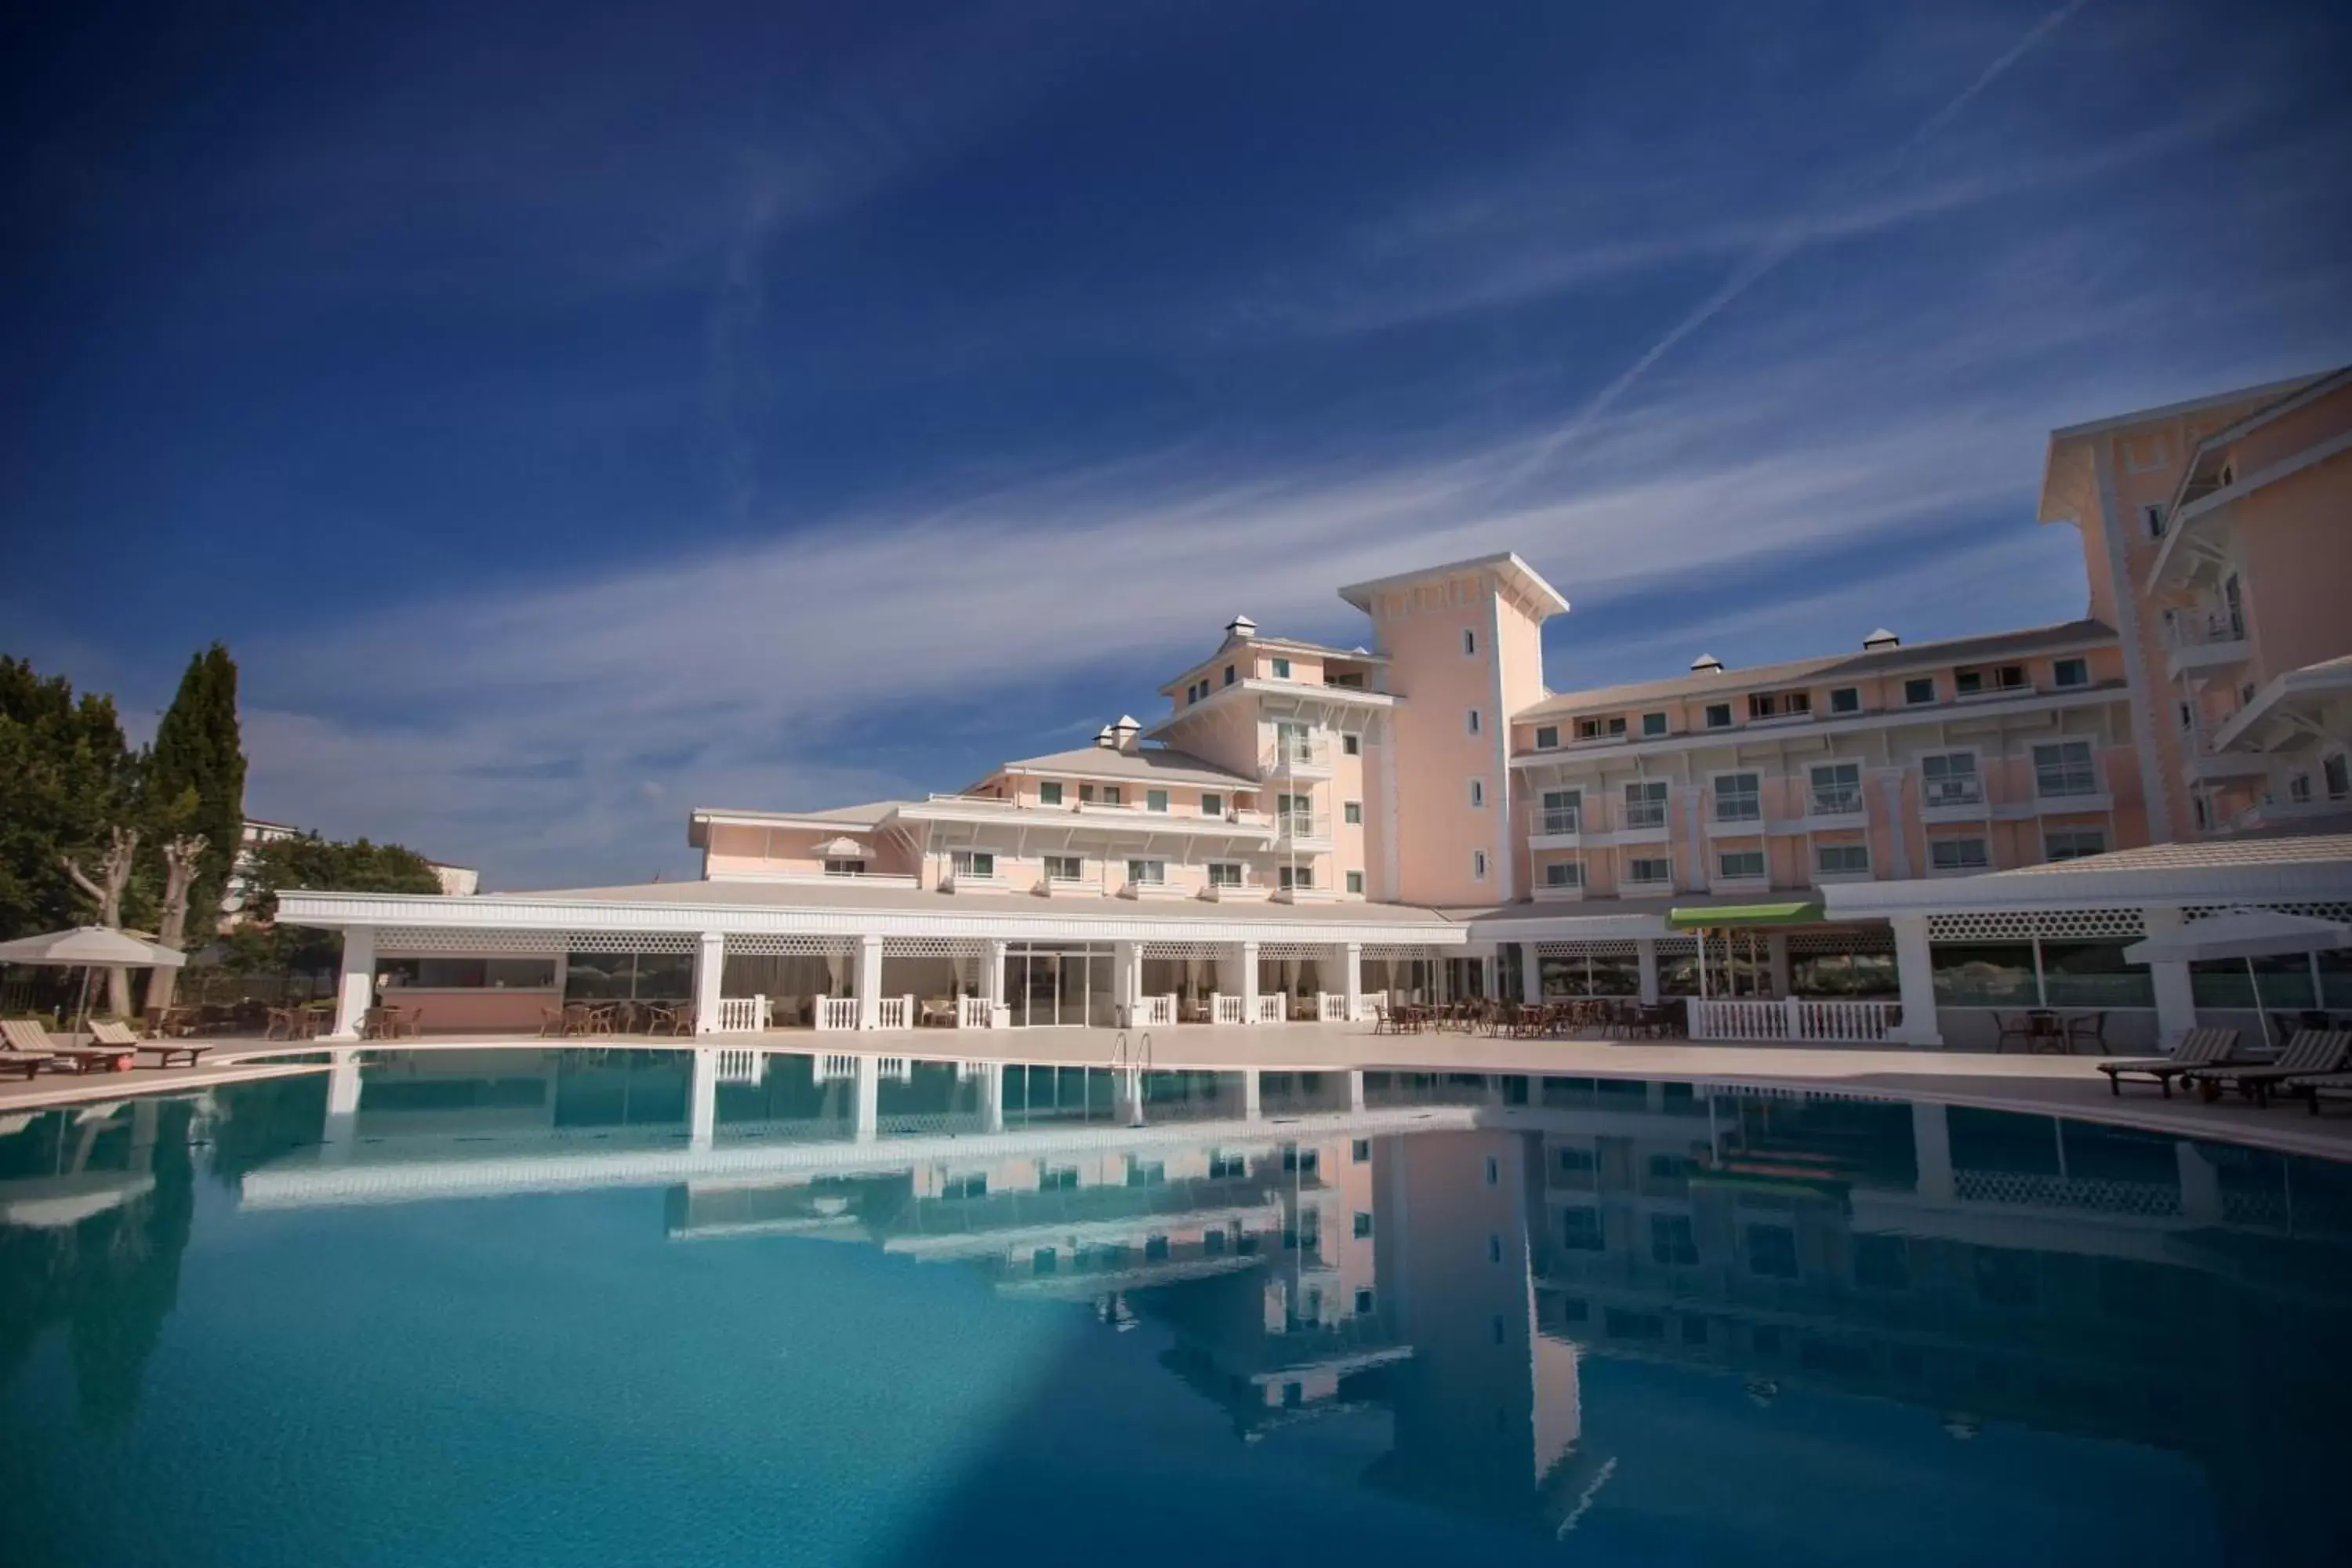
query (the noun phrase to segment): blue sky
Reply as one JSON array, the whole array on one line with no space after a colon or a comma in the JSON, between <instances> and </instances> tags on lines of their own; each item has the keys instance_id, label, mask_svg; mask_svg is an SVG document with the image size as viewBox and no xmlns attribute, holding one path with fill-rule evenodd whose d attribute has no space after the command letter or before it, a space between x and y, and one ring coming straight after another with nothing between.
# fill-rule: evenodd
<instances>
[{"instance_id":1,"label":"blue sky","mask_svg":"<svg viewBox=\"0 0 2352 1568\"><path fill-rule=\"evenodd\" d=\"M252 811L480 865L494 886L569 885L689 871L688 806L802 807L966 783L994 760L1073 744L1210 646L1234 612L1303 636L1364 637L1332 588L1359 576L1498 548L1518 549L1577 605L1546 643L1554 688L1675 672L1704 648L1736 665L1851 644L1882 623L1914 639L2079 615L2084 594L2073 536L2031 521L2044 437L2053 426L2352 360L2352 106L2342 94L2352 20L2320 5L1659 4L885 5L37 6L0 46L0 155L11 239L1 258L1 644L152 715L192 646L223 636L243 662Z\"/></svg>"}]
</instances>

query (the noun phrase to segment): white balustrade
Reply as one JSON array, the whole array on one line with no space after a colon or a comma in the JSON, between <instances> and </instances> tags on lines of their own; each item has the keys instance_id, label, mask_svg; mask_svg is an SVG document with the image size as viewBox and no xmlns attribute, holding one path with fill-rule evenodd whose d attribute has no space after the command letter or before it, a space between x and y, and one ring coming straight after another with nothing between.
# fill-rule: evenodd
<instances>
[{"instance_id":1,"label":"white balustrade","mask_svg":"<svg viewBox=\"0 0 2352 1568\"><path fill-rule=\"evenodd\" d=\"M814 1026L821 1031L856 1030L858 1026L858 1003L855 997L816 997L814 1009Z\"/></svg>"},{"instance_id":2,"label":"white balustrade","mask_svg":"<svg viewBox=\"0 0 2352 1568\"><path fill-rule=\"evenodd\" d=\"M877 1077L901 1082L910 1081L911 1076L911 1058L901 1057L880 1057L876 1058L876 1069Z\"/></svg>"},{"instance_id":3,"label":"white balustrade","mask_svg":"<svg viewBox=\"0 0 2352 1568\"><path fill-rule=\"evenodd\" d=\"M752 1048L723 1048L718 1051L715 1076L719 1082L758 1084L762 1079L764 1068L764 1053Z\"/></svg>"},{"instance_id":4,"label":"white balustrade","mask_svg":"<svg viewBox=\"0 0 2352 1568\"><path fill-rule=\"evenodd\" d=\"M1147 995L1140 998L1135 1010L1135 1022L1137 1026L1146 1027L1173 1026L1176 1014L1176 997L1172 994Z\"/></svg>"},{"instance_id":5,"label":"white balustrade","mask_svg":"<svg viewBox=\"0 0 2352 1568\"><path fill-rule=\"evenodd\" d=\"M764 1031L771 1026L771 1011L769 1000L763 994L748 997L721 998L713 1033L745 1033Z\"/></svg>"},{"instance_id":6,"label":"white balustrade","mask_svg":"<svg viewBox=\"0 0 2352 1568\"><path fill-rule=\"evenodd\" d=\"M1899 1005L1892 1002L1790 997L1781 999L1743 998L1693 999L1687 1004L1692 1040L1786 1041L1795 1043L1880 1043L1893 1037L1900 1014Z\"/></svg>"},{"instance_id":7,"label":"white balustrade","mask_svg":"<svg viewBox=\"0 0 2352 1568\"><path fill-rule=\"evenodd\" d=\"M1317 998L1318 1020L1326 1023L1349 1021L1347 998L1344 994L1318 993Z\"/></svg>"},{"instance_id":8,"label":"white balustrade","mask_svg":"<svg viewBox=\"0 0 2352 1568\"><path fill-rule=\"evenodd\" d=\"M878 998L877 1027L886 1030L912 1028L914 1015L912 995Z\"/></svg>"},{"instance_id":9,"label":"white balustrade","mask_svg":"<svg viewBox=\"0 0 2352 1568\"><path fill-rule=\"evenodd\" d=\"M1213 993L1211 997L1213 1023L1219 1025L1241 1026L1245 1022L1244 997Z\"/></svg>"},{"instance_id":10,"label":"white balustrade","mask_svg":"<svg viewBox=\"0 0 2352 1568\"><path fill-rule=\"evenodd\" d=\"M992 1005L985 997L963 996L958 999L957 1027L961 1029L986 1029L992 1026Z\"/></svg>"},{"instance_id":11,"label":"white balustrade","mask_svg":"<svg viewBox=\"0 0 2352 1568\"><path fill-rule=\"evenodd\" d=\"M1287 1021L1287 995L1278 993L1256 997L1256 1024L1280 1024Z\"/></svg>"}]
</instances>

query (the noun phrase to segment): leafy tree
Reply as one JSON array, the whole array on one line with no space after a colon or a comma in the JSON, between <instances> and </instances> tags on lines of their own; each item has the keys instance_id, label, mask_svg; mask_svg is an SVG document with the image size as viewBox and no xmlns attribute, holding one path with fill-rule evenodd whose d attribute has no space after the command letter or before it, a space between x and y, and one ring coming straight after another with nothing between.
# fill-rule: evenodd
<instances>
[{"instance_id":1,"label":"leafy tree","mask_svg":"<svg viewBox=\"0 0 2352 1568\"><path fill-rule=\"evenodd\" d=\"M230 966L251 972L313 973L340 965L341 938L336 931L276 924L278 894L285 890L326 890L437 894L441 884L429 861L416 852L396 845L376 845L364 838L341 843L306 833L257 846L249 870L248 921L240 923L228 939Z\"/></svg>"},{"instance_id":2,"label":"leafy tree","mask_svg":"<svg viewBox=\"0 0 2352 1568\"><path fill-rule=\"evenodd\" d=\"M0 656L0 938L17 937L87 921L92 914L62 865L68 855L94 866L108 851L113 828L130 821L139 772L110 697L75 693L63 677L42 677L26 661ZM138 909L142 889L134 885L128 902Z\"/></svg>"},{"instance_id":3,"label":"leafy tree","mask_svg":"<svg viewBox=\"0 0 2352 1568\"><path fill-rule=\"evenodd\" d=\"M201 835L206 844L197 861L186 907L200 911L217 910L241 840L246 773L237 711L238 668L225 646L217 642L191 658L173 700L162 717L142 772L142 806L150 842L159 847L191 835Z\"/></svg>"}]
</instances>

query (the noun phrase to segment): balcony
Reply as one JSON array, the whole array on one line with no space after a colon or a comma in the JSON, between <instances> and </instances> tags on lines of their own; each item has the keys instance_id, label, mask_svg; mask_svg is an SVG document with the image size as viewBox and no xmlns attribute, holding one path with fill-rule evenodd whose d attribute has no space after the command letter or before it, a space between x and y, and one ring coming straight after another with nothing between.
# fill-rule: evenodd
<instances>
[{"instance_id":1,"label":"balcony","mask_svg":"<svg viewBox=\"0 0 2352 1568\"><path fill-rule=\"evenodd\" d=\"M1537 882L1531 889L1531 899L1539 902L1580 900L1585 895L1581 880L1564 883Z\"/></svg>"},{"instance_id":2,"label":"balcony","mask_svg":"<svg viewBox=\"0 0 2352 1568\"><path fill-rule=\"evenodd\" d=\"M1303 848L1329 847L1331 841L1331 830L1328 817L1323 815L1294 812L1274 814L1275 836L1276 843Z\"/></svg>"},{"instance_id":3,"label":"balcony","mask_svg":"<svg viewBox=\"0 0 2352 1568\"><path fill-rule=\"evenodd\" d=\"M2186 673L2218 673L2244 661L2250 651L2242 615L2223 609L2178 610L2168 615L2165 632L2167 678L2177 679Z\"/></svg>"},{"instance_id":4,"label":"balcony","mask_svg":"<svg viewBox=\"0 0 2352 1568\"><path fill-rule=\"evenodd\" d=\"M1806 813L1801 826L1807 832L1853 827L1867 825L1867 810L1864 793L1860 785L1810 789L1805 798Z\"/></svg>"},{"instance_id":5,"label":"balcony","mask_svg":"<svg viewBox=\"0 0 2352 1568\"><path fill-rule=\"evenodd\" d=\"M1261 883L1246 882L1212 882L1202 888L1200 896L1203 900L1217 902L1264 902L1270 899L1274 889Z\"/></svg>"},{"instance_id":6,"label":"balcony","mask_svg":"<svg viewBox=\"0 0 2352 1568\"><path fill-rule=\"evenodd\" d=\"M1265 751L1261 759L1262 773L1268 778L1318 778L1330 776L1332 770L1332 752L1328 737L1315 735L1304 738L1284 737Z\"/></svg>"},{"instance_id":7,"label":"balcony","mask_svg":"<svg viewBox=\"0 0 2352 1568\"><path fill-rule=\"evenodd\" d=\"M1925 824L1981 821L1987 815L1987 801L1981 780L1973 775L1923 780L1921 785L1921 817Z\"/></svg>"},{"instance_id":8,"label":"balcony","mask_svg":"<svg viewBox=\"0 0 2352 1568\"><path fill-rule=\"evenodd\" d=\"M1192 896L1190 890L1180 885L1170 883L1164 876L1157 878L1129 876L1124 879L1118 890L1118 897L1139 900L1181 900Z\"/></svg>"},{"instance_id":9,"label":"balcony","mask_svg":"<svg viewBox=\"0 0 2352 1568\"><path fill-rule=\"evenodd\" d=\"M952 868L940 879L941 891L951 893L1000 893L1011 890L1012 882L992 868L983 871L962 868Z\"/></svg>"},{"instance_id":10,"label":"balcony","mask_svg":"<svg viewBox=\"0 0 2352 1568\"><path fill-rule=\"evenodd\" d=\"M1580 847L1582 826L1580 808L1574 806L1550 808L1539 808L1532 813L1530 822L1530 847L1539 849L1574 848Z\"/></svg>"},{"instance_id":11,"label":"balcony","mask_svg":"<svg viewBox=\"0 0 2352 1568\"><path fill-rule=\"evenodd\" d=\"M1721 837L1740 837L1759 836L1766 832L1760 798L1750 794L1734 796L1718 796L1705 823L1705 831L1709 838Z\"/></svg>"}]
</instances>

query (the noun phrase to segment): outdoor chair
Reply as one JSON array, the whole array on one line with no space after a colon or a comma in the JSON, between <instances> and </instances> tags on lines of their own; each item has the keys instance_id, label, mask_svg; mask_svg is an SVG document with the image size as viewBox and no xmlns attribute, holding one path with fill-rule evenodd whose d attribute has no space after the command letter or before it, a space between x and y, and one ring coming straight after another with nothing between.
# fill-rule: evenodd
<instances>
[{"instance_id":1,"label":"outdoor chair","mask_svg":"<svg viewBox=\"0 0 2352 1568\"><path fill-rule=\"evenodd\" d=\"M2157 1082L2168 1100L2172 1079L2199 1068L2227 1062L2236 1051L2240 1032L2233 1028L2208 1027L2187 1030L2168 1058L2131 1058L2098 1063L2096 1068L2109 1077L2112 1093L2119 1099L2121 1079L2125 1077L2146 1078Z\"/></svg>"},{"instance_id":2,"label":"outdoor chair","mask_svg":"<svg viewBox=\"0 0 2352 1568\"><path fill-rule=\"evenodd\" d=\"M2217 1098L2224 1087L2233 1087L2263 1106L2267 1104L2269 1089L2291 1079L2332 1075L2345 1069L2347 1055L2352 1055L2352 1030L2306 1031L2297 1034L2273 1063L2263 1065L2219 1065L2193 1069L2183 1076L2184 1081L2196 1083L2210 1098Z\"/></svg>"},{"instance_id":3,"label":"outdoor chair","mask_svg":"<svg viewBox=\"0 0 2352 1568\"><path fill-rule=\"evenodd\" d=\"M2313 1074L2284 1080L2282 1087L2305 1097L2310 1113L2315 1116L2318 1114L2321 1097L2325 1093L2336 1090L2352 1091L2352 1071L2338 1071L2330 1073Z\"/></svg>"},{"instance_id":4,"label":"outdoor chair","mask_svg":"<svg viewBox=\"0 0 2352 1568\"><path fill-rule=\"evenodd\" d=\"M192 1045L183 1041L159 1040L142 1041L129 1026L114 1020L94 1020L89 1026L93 1040L101 1046L125 1047L139 1053L156 1053L159 1058L158 1066L167 1068L175 1065L175 1058L185 1058L180 1065L196 1067L203 1054L213 1048L210 1045Z\"/></svg>"},{"instance_id":5,"label":"outdoor chair","mask_svg":"<svg viewBox=\"0 0 2352 1568\"><path fill-rule=\"evenodd\" d=\"M42 1065L55 1070L66 1070L77 1073L127 1069L136 1054L119 1047L84 1047L63 1045L53 1040L38 1020L22 1019L0 1021L0 1033L12 1055L43 1058Z\"/></svg>"},{"instance_id":6,"label":"outdoor chair","mask_svg":"<svg viewBox=\"0 0 2352 1568\"><path fill-rule=\"evenodd\" d=\"M2095 1051L2104 1049L2107 1013L2100 1010L2069 1018L2064 1021L2064 1036L2068 1055L2074 1054L2078 1044L2087 1043Z\"/></svg>"}]
</instances>

